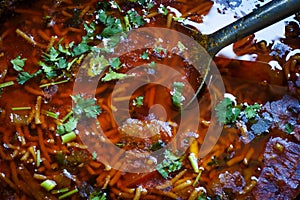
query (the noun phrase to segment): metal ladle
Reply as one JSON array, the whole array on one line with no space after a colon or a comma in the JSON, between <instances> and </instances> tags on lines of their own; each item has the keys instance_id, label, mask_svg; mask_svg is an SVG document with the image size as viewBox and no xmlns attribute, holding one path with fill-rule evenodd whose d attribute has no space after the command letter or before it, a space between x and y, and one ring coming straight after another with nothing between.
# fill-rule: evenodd
<instances>
[{"instance_id":1,"label":"metal ladle","mask_svg":"<svg viewBox=\"0 0 300 200\"><path fill-rule=\"evenodd\" d=\"M274 0L258 8L249 14L228 25L213 33L208 35L204 35L197 31L190 29L190 33L193 38L206 50L211 57L214 57L220 50L229 45L237 41L262 29L298 12L300 12L300 0ZM193 101L203 86L208 73L209 69L206 69L207 73L203 75L201 84L197 90L194 97L191 101ZM209 68L210 64L206 66Z\"/></svg>"}]
</instances>

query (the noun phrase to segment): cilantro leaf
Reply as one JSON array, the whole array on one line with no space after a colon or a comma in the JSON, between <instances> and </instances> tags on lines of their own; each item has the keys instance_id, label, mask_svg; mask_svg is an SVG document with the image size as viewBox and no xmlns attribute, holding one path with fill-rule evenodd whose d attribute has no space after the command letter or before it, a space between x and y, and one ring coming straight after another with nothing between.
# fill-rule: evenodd
<instances>
[{"instance_id":1,"label":"cilantro leaf","mask_svg":"<svg viewBox=\"0 0 300 200\"><path fill-rule=\"evenodd\" d=\"M291 123L287 123L285 126L285 132L289 134L291 134L293 132L294 128L294 127Z\"/></svg>"},{"instance_id":2,"label":"cilantro leaf","mask_svg":"<svg viewBox=\"0 0 300 200\"><path fill-rule=\"evenodd\" d=\"M112 68L117 70L121 68L121 62L119 58L112 58L110 59L109 60L109 64L110 64Z\"/></svg>"},{"instance_id":3,"label":"cilantro leaf","mask_svg":"<svg viewBox=\"0 0 300 200\"><path fill-rule=\"evenodd\" d=\"M122 24L120 19L111 17L112 16L108 16L104 10L99 10L97 14L96 19L98 20L105 25L105 27L101 34L99 34L103 37L108 38L112 36L122 32L123 30Z\"/></svg>"},{"instance_id":4,"label":"cilantro leaf","mask_svg":"<svg viewBox=\"0 0 300 200\"><path fill-rule=\"evenodd\" d=\"M99 113L100 115L101 110L99 106L99 105L96 104L96 99L94 98L84 98L82 95L78 94L74 96L71 95L71 97L75 105L73 108L73 112L78 115L82 116L83 115L89 118L96 118Z\"/></svg>"},{"instance_id":5,"label":"cilantro leaf","mask_svg":"<svg viewBox=\"0 0 300 200\"><path fill-rule=\"evenodd\" d=\"M82 41L82 42L77 45L77 46L73 48L73 50L72 54L75 56L77 56L85 53L89 51L90 49L91 51L91 47L84 41Z\"/></svg>"},{"instance_id":6,"label":"cilantro leaf","mask_svg":"<svg viewBox=\"0 0 300 200\"><path fill-rule=\"evenodd\" d=\"M77 127L78 119L73 118L75 117L70 117L68 121L69 122L67 122L63 124L58 125L57 128L57 132L56 130L57 134L63 135L62 134L68 133L72 131Z\"/></svg>"},{"instance_id":7,"label":"cilantro leaf","mask_svg":"<svg viewBox=\"0 0 300 200\"><path fill-rule=\"evenodd\" d=\"M160 13L164 15L167 15L168 13L168 12L167 8L163 5L161 3L158 9L158 13Z\"/></svg>"},{"instance_id":8,"label":"cilantro leaf","mask_svg":"<svg viewBox=\"0 0 300 200\"><path fill-rule=\"evenodd\" d=\"M44 53L43 57L44 59L44 61L49 62L54 62L59 60L58 56L59 56L60 53L53 47L51 47L49 51L49 53Z\"/></svg>"},{"instance_id":9,"label":"cilantro leaf","mask_svg":"<svg viewBox=\"0 0 300 200\"><path fill-rule=\"evenodd\" d=\"M175 156L171 151L167 150L166 149L165 153L164 160L156 166L157 171L165 178L167 178L169 174L170 173L179 170L182 166L182 162L180 158L180 157Z\"/></svg>"},{"instance_id":10,"label":"cilantro leaf","mask_svg":"<svg viewBox=\"0 0 300 200\"><path fill-rule=\"evenodd\" d=\"M17 71L19 72L22 71L25 64L25 61L28 59L24 58L22 60L20 55L18 56L14 59L10 61L13 65L13 68Z\"/></svg>"},{"instance_id":11,"label":"cilantro leaf","mask_svg":"<svg viewBox=\"0 0 300 200\"><path fill-rule=\"evenodd\" d=\"M38 71L32 74L27 73L29 72L24 72L24 71L19 73L19 75L17 79L17 82L22 85L23 84L29 80L30 79L38 75L43 71L39 70Z\"/></svg>"},{"instance_id":12,"label":"cilantro leaf","mask_svg":"<svg viewBox=\"0 0 300 200\"><path fill-rule=\"evenodd\" d=\"M116 71L111 70L111 68L110 68L108 73L106 73L104 77L101 80L105 82L107 81L116 80L124 79L133 76L131 75L120 73L114 72Z\"/></svg>"},{"instance_id":13,"label":"cilantro leaf","mask_svg":"<svg viewBox=\"0 0 300 200\"><path fill-rule=\"evenodd\" d=\"M246 106L245 110L244 108L244 113L247 119L251 119L255 117L257 114L257 113L261 108L261 106L257 103L253 104L255 105L250 105Z\"/></svg>"},{"instance_id":14,"label":"cilantro leaf","mask_svg":"<svg viewBox=\"0 0 300 200\"><path fill-rule=\"evenodd\" d=\"M235 122L241 111L240 109L241 108L235 107L233 102L230 98L226 97L215 107L217 117L220 123L222 123L226 124Z\"/></svg>"},{"instance_id":15,"label":"cilantro leaf","mask_svg":"<svg viewBox=\"0 0 300 200\"><path fill-rule=\"evenodd\" d=\"M143 105L144 97L145 96L140 96L136 97L133 101L133 106L141 107Z\"/></svg>"},{"instance_id":16,"label":"cilantro leaf","mask_svg":"<svg viewBox=\"0 0 300 200\"><path fill-rule=\"evenodd\" d=\"M137 11L133 10L129 10L127 13L127 15L131 24L132 24L134 28L137 28L145 24L145 22L143 18L143 17L140 16Z\"/></svg>"},{"instance_id":17,"label":"cilantro leaf","mask_svg":"<svg viewBox=\"0 0 300 200\"><path fill-rule=\"evenodd\" d=\"M98 56L93 57L91 61L90 60L90 65L88 69L88 75L91 77L93 77L101 74L104 70L109 64L108 60L102 55L101 56L97 55Z\"/></svg>"},{"instance_id":18,"label":"cilantro leaf","mask_svg":"<svg viewBox=\"0 0 300 200\"><path fill-rule=\"evenodd\" d=\"M175 106L179 108L181 108L182 104L182 103L185 99L182 93L183 93L184 89L184 83L180 82L174 82L173 85L174 88L172 92L171 91L172 97L172 101Z\"/></svg>"},{"instance_id":19,"label":"cilantro leaf","mask_svg":"<svg viewBox=\"0 0 300 200\"><path fill-rule=\"evenodd\" d=\"M149 54L146 50L144 53L140 55L140 58L145 60L149 60Z\"/></svg>"}]
</instances>

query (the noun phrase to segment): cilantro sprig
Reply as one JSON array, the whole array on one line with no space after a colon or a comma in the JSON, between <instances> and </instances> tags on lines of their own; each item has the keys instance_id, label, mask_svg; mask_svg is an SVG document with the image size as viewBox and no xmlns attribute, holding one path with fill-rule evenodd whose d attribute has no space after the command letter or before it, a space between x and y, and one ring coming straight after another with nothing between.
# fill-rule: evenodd
<instances>
[{"instance_id":1,"label":"cilantro sprig","mask_svg":"<svg viewBox=\"0 0 300 200\"><path fill-rule=\"evenodd\" d=\"M260 112L261 107L258 103L252 104L254 105L243 104L239 105L235 105L235 102L231 99L227 97L226 97L215 107L217 117L220 123L226 124L235 123L238 119L242 119L245 117L246 120L250 120L255 118L258 114L259 110Z\"/></svg>"},{"instance_id":2,"label":"cilantro sprig","mask_svg":"<svg viewBox=\"0 0 300 200\"><path fill-rule=\"evenodd\" d=\"M57 127L56 133L63 136L64 135L73 132L76 128L79 121L82 117L92 118L96 118L101 112L101 110L100 106L96 104L96 99L94 98L85 98L82 94L78 94L73 96L71 95L72 100L75 105L72 110L70 116L69 113L67 119L63 119L65 120L69 120L67 122L59 125Z\"/></svg>"},{"instance_id":3,"label":"cilantro sprig","mask_svg":"<svg viewBox=\"0 0 300 200\"><path fill-rule=\"evenodd\" d=\"M80 94L78 94L74 96L71 95L71 97L75 105L73 108L73 112L77 115L81 116L82 117L84 116L90 118L96 118L98 114L100 114L101 111L100 106L96 104L96 99L94 98L85 98Z\"/></svg>"}]
</instances>

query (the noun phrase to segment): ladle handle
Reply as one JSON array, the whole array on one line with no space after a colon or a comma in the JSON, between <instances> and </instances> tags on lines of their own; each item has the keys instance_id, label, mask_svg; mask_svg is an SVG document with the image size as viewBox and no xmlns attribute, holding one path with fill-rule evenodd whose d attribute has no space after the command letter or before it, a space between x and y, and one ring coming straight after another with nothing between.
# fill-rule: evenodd
<instances>
[{"instance_id":1,"label":"ladle handle","mask_svg":"<svg viewBox=\"0 0 300 200\"><path fill-rule=\"evenodd\" d=\"M265 5L256 9L251 13L242 18L241 18L225 27L219 30L214 33L207 36L207 50L210 55L213 56L223 48L236 41L254 33L291 15L299 11L300 11L300 0L273 0Z\"/></svg>"}]
</instances>

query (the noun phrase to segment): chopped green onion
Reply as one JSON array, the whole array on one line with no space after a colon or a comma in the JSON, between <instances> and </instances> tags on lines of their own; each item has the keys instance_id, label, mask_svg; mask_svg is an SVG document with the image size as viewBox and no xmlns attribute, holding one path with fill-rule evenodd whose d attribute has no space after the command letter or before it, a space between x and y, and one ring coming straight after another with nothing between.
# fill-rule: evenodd
<instances>
[{"instance_id":1,"label":"chopped green onion","mask_svg":"<svg viewBox=\"0 0 300 200\"><path fill-rule=\"evenodd\" d=\"M50 111L42 110L42 114L44 114L48 116L49 117L56 119L58 119L58 115L57 114Z\"/></svg>"},{"instance_id":2,"label":"chopped green onion","mask_svg":"<svg viewBox=\"0 0 300 200\"><path fill-rule=\"evenodd\" d=\"M29 107L14 107L10 109L14 111L27 110L31 110L31 107L27 106Z\"/></svg>"},{"instance_id":3,"label":"chopped green onion","mask_svg":"<svg viewBox=\"0 0 300 200\"><path fill-rule=\"evenodd\" d=\"M68 192L58 197L59 200L62 199L63 199L72 195L78 192L78 190L76 187L75 189Z\"/></svg>"},{"instance_id":4,"label":"chopped green onion","mask_svg":"<svg viewBox=\"0 0 300 200\"><path fill-rule=\"evenodd\" d=\"M48 191L52 190L56 185L57 185L55 181L47 179L48 180L43 181L40 185Z\"/></svg>"},{"instance_id":5,"label":"chopped green onion","mask_svg":"<svg viewBox=\"0 0 300 200\"><path fill-rule=\"evenodd\" d=\"M14 82L12 81L7 81L9 82L5 82L0 84L0 88L8 87L9 86L14 85Z\"/></svg>"},{"instance_id":6,"label":"chopped green onion","mask_svg":"<svg viewBox=\"0 0 300 200\"><path fill-rule=\"evenodd\" d=\"M66 188L59 189L51 191L52 194L55 194L64 193L69 191L69 188L66 187Z\"/></svg>"},{"instance_id":7,"label":"chopped green onion","mask_svg":"<svg viewBox=\"0 0 300 200\"><path fill-rule=\"evenodd\" d=\"M68 82L70 80L61 80L63 81L53 82L45 84L38 86L41 88L51 86L60 84Z\"/></svg>"},{"instance_id":8,"label":"chopped green onion","mask_svg":"<svg viewBox=\"0 0 300 200\"><path fill-rule=\"evenodd\" d=\"M63 144L67 143L75 139L76 139L76 135L74 131L71 132L61 136Z\"/></svg>"},{"instance_id":9,"label":"chopped green onion","mask_svg":"<svg viewBox=\"0 0 300 200\"><path fill-rule=\"evenodd\" d=\"M37 167L39 167L41 162L41 158L40 151L39 148L36 153L37 161L36 160Z\"/></svg>"},{"instance_id":10,"label":"chopped green onion","mask_svg":"<svg viewBox=\"0 0 300 200\"><path fill-rule=\"evenodd\" d=\"M194 153L190 153L190 156L189 154L188 158L193 168L195 173L198 173L199 171L198 165L198 161Z\"/></svg>"},{"instance_id":11,"label":"chopped green onion","mask_svg":"<svg viewBox=\"0 0 300 200\"><path fill-rule=\"evenodd\" d=\"M201 167L200 168L199 172L192 186L195 187L197 183L198 183L202 173L204 169L205 168Z\"/></svg>"},{"instance_id":12,"label":"chopped green onion","mask_svg":"<svg viewBox=\"0 0 300 200\"><path fill-rule=\"evenodd\" d=\"M66 115L65 116L61 121L62 123L66 121L73 113L73 111L71 111Z\"/></svg>"}]
</instances>

